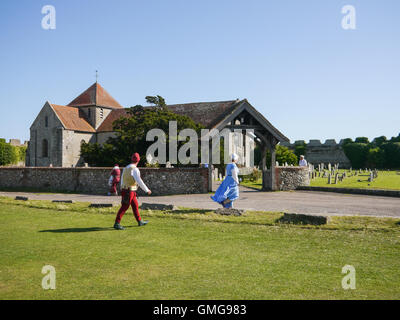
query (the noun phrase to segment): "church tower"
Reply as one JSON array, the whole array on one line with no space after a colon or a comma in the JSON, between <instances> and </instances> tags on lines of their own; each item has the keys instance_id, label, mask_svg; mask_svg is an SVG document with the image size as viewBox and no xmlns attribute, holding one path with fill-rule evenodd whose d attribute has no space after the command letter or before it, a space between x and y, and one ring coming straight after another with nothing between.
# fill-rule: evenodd
<instances>
[{"instance_id":1,"label":"church tower","mask_svg":"<svg viewBox=\"0 0 400 320\"><path fill-rule=\"evenodd\" d=\"M96 130L107 117L113 109L120 109L124 108L102 87L96 80L96 82L71 102L67 106L75 107L79 108L81 112L85 115L85 117L92 126Z\"/></svg>"}]
</instances>

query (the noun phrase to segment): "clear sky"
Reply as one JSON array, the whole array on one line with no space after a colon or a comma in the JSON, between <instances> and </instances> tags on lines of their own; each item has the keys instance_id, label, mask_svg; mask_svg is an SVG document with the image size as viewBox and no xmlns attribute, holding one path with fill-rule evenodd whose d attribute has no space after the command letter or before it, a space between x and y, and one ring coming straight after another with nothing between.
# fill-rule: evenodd
<instances>
[{"instance_id":1,"label":"clear sky","mask_svg":"<svg viewBox=\"0 0 400 320\"><path fill-rule=\"evenodd\" d=\"M178 0L115 1L95 0L24 0L1 0L0 5L0 137L28 140L30 126L46 100L56 104L67 104L95 81L95 70L99 70L99 82L118 102L127 107L137 104L145 104L144 96L160 94L169 103L177 103L226 100L247 98L265 117L292 141L297 140L340 138L366 136L370 138L385 135L389 138L400 133L400 0L394 0L258 0ZM44 30L41 25L43 6L50 4L56 8L56 30ZM346 30L341 27L343 5L353 5L356 10L356 30Z\"/></svg>"}]
</instances>

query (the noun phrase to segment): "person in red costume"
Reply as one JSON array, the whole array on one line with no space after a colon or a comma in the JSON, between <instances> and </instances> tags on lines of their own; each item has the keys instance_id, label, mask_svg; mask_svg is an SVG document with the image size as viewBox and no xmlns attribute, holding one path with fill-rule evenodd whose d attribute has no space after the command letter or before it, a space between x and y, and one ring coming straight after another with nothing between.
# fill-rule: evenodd
<instances>
[{"instance_id":1,"label":"person in red costume","mask_svg":"<svg viewBox=\"0 0 400 320\"><path fill-rule=\"evenodd\" d=\"M134 153L131 160L131 164L125 167L122 174L121 185L121 197L122 195L121 207L118 212L115 221L114 228L118 230L123 230L124 228L120 224L122 218L126 211L132 206L133 213L139 226L147 225L148 221L142 221L139 211L136 190L137 192L138 186L143 190L149 195L151 194L151 190L145 185L140 176L140 172L137 166L140 160L140 157L138 153Z\"/></svg>"},{"instance_id":2,"label":"person in red costume","mask_svg":"<svg viewBox=\"0 0 400 320\"><path fill-rule=\"evenodd\" d=\"M110 176L111 174L112 179L110 189L108 193L109 196L112 195L118 196L117 187L118 183L120 182L120 178L121 174L118 164L116 164L112 170Z\"/></svg>"}]
</instances>

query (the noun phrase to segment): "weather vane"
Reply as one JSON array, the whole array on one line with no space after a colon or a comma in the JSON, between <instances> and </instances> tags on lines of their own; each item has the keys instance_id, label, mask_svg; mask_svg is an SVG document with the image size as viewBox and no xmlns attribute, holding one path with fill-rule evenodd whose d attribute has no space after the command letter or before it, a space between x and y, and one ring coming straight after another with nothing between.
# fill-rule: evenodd
<instances>
[{"instance_id":1,"label":"weather vane","mask_svg":"<svg viewBox=\"0 0 400 320\"><path fill-rule=\"evenodd\" d=\"M96 70L96 82L97 84L98 76L98 70Z\"/></svg>"}]
</instances>

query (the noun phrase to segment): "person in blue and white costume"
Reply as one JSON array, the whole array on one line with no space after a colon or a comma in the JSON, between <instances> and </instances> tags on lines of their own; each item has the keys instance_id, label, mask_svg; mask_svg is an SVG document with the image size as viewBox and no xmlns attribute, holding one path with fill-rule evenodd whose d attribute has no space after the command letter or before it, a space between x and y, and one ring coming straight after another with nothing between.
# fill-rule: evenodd
<instances>
[{"instance_id":1,"label":"person in blue and white costume","mask_svg":"<svg viewBox=\"0 0 400 320\"><path fill-rule=\"evenodd\" d=\"M238 178L239 170L236 164L239 158L237 154L233 153L231 156L232 163L228 164L226 168L226 177L216 191L215 195L210 198L220 204L225 208L233 208L233 201L239 198L239 180Z\"/></svg>"}]
</instances>

